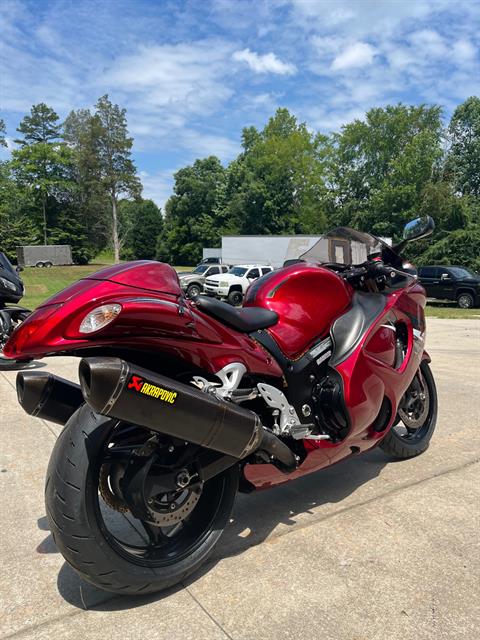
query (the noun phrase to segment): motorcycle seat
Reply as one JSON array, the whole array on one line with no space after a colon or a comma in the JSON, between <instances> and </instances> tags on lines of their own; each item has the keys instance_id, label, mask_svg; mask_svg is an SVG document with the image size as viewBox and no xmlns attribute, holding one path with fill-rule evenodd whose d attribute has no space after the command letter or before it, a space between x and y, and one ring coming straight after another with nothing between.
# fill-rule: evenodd
<instances>
[{"instance_id":1,"label":"motorcycle seat","mask_svg":"<svg viewBox=\"0 0 480 640\"><path fill-rule=\"evenodd\" d=\"M278 322L278 317L277 313L267 309L259 307L252 307L236 308L227 303L211 297L203 296L199 296L195 301L198 309L240 332L249 333L272 326Z\"/></svg>"}]
</instances>

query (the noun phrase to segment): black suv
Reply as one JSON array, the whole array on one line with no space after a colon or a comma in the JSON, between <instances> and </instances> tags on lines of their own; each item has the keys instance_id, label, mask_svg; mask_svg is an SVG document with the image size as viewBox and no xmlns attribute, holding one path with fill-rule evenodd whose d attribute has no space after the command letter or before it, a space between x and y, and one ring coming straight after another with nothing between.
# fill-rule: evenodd
<instances>
[{"instance_id":1,"label":"black suv","mask_svg":"<svg viewBox=\"0 0 480 640\"><path fill-rule=\"evenodd\" d=\"M428 298L447 300L456 300L460 308L471 308L479 304L480 298L480 276L468 269L463 267L454 265L450 266L440 266L436 265L420 267L418 271L419 278L422 285L425 289Z\"/></svg>"}]
</instances>

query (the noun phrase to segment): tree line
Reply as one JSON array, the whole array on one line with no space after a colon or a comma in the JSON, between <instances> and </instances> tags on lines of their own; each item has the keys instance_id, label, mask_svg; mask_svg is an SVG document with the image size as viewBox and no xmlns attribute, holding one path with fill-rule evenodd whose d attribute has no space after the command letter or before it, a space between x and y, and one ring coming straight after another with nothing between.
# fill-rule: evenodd
<instances>
[{"instance_id":1,"label":"tree line","mask_svg":"<svg viewBox=\"0 0 480 640\"><path fill-rule=\"evenodd\" d=\"M98 100L93 113L88 109L72 110L62 124L53 108L43 103L32 106L30 113L23 118L17 129L16 147L12 150L11 159L0 163L0 248L14 259L16 246L28 244L70 244L75 262L85 264L106 247L112 248L116 262L121 258L151 258L155 256L156 236L163 223L160 209L152 201L141 199L142 186L130 154L134 140L128 135L126 111L110 101L106 94ZM0 144L6 145L4 121L0 119Z\"/></svg>"},{"instance_id":2,"label":"tree line","mask_svg":"<svg viewBox=\"0 0 480 640\"><path fill-rule=\"evenodd\" d=\"M434 238L414 244L411 255L419 264L434 263L462 264L480 271L480 99L473 96L457 107L448 123L444 122L440 106L398 104L369 110L363 120L355 120L329 136L313 132L286 109L279 109L261 130L251 126L243 129L241 153L225 167L215 155L200 159L174 173L173 193L166 203L163 215L153 201L141 199L141 184L131 157L132 139L128 133L125 111L104 96L97 103L93 113L84 109L71 112L62 125L54 111L45 104L35 105L18 127L19 137L11 159L0 166L0 245L10 253L17 244L50 242L71 244L77 261L88 260L106 246L113 247L116 258L155 258L175 264L193 265L201 259L203 246L219 246L222 234L317 234L336 226L349 226L399 240L405 223L418 215L432 215L437 225ZM0 121L0 142L6 134Z\"/></svg>"}]
</instances>

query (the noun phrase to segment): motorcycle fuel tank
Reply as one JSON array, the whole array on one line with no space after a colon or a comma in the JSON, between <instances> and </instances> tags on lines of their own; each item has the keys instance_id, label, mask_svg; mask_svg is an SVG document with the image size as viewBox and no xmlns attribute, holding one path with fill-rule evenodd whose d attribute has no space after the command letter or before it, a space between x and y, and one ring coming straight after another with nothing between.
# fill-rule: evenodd
<instances>
[{"instance_id":1,"label":"motorcycle fuel tank","mask_svg":"<svg viewBox=\"0 0 480 640\"><path fill-rule=\"evenodd\" d=\"M350 286L341 278L330 270L310 264L298 263L273 272L261 278L248 288L244 306L259 306L275 311L279 316L279 322L268 330L284 354L293 360L306 351L315 340L327 334L333 321L350 306L353 292Z\"/></svg>"}]
</instances>

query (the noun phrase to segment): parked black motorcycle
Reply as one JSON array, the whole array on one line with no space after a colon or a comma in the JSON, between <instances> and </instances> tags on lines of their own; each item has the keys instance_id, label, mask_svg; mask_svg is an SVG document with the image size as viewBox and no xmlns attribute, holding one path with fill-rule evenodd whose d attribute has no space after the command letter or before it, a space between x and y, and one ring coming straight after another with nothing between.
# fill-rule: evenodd
<instances>
[{"instance_id":1,"label":"parked black motorcycle","mask_svg":"<svg viewBox=\"0 0 480 640\"><path fill-rule=\"evenodd\" d=\"M0 360L3 360L3 347L16 326L24 320L31 312L31 311L16 304L24 296L24 286L19 274L21 267L14 268L4 253L0 252Z\"/></svg>"}]
</instances>

